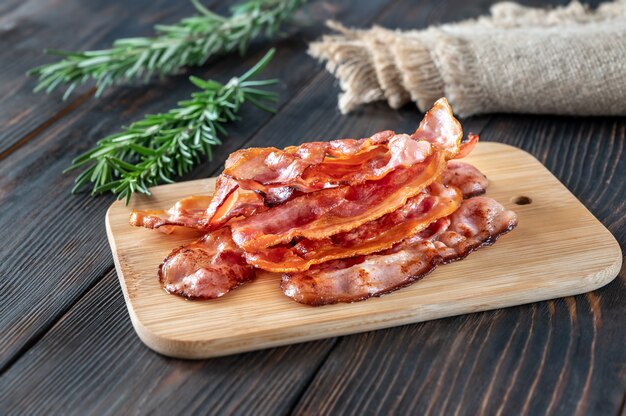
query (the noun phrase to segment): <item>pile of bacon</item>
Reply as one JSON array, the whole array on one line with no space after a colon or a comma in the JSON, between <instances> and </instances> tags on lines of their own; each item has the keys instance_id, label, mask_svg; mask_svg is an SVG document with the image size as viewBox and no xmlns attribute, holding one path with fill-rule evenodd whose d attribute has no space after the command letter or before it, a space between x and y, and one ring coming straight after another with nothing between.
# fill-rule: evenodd
<instances>
[{"instance_id":1,"label":"pile of bacon","mask_svg":"<svg viewBox=\"0 0 626 416\"><path fill-rule=\"evenodd\" d=\"M446 99L439 99L412 135L383 131L369 138L305 143L296 147L242 149L231 154L217 183L214 197L191 197L181 200L167 212L133 211L130 224L150 228L179 226L194 228L205 234L202 238L172 251L159 268L159 278L166 291L192 299L217 298L254 278L256 269L282 273L281 287L285 295L298 302L313 305L358 301L381 295L411 284L441 264L461 259L479 247L492 244L501 235L517 225L516 215L491 198L476 196L485 192L487 180L474 166L454 160L466 156L477 143L478 137L470 134L467 142L461 142L462 130Z\"/></svg>"}]
</instances>

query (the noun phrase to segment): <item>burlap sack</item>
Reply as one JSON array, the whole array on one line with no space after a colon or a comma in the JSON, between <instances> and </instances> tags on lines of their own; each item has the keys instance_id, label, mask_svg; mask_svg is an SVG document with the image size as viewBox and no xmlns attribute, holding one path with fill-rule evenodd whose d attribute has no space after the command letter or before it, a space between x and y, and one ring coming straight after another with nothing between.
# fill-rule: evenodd
<instances>
[{"instance_id":1,"label":"burlap sack","mask_svg":"<svg viewBox=\"0 0 626 416\"><path fill-rule=\"evenodd\" d=\"M343 91L339 97L339 108L345 114L362 104L386 99L391 107L397 108L410 101L416 102L421 111L426 111L439 97L446 96L457 113L462 116L492 112L508 112L588 115L626 115L626 0L618 0L591 11L576 1L567 6L550 10L527 8L514 3L498 3L492 7L490 16L416 31L393 31L378 27L367 30L350 30L333 21L327 24L339 34L329 35L310 45L309 54L326 62L327 69L336 75Z\"/></svg>"}]
</instances>

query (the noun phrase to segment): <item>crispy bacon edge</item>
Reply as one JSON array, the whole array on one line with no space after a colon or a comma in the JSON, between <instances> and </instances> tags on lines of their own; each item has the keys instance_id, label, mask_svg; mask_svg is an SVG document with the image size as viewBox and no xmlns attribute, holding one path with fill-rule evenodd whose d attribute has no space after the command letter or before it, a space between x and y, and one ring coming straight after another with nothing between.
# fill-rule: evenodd
<instances>
[{"instance_id":1,"label":"crispy bacon edge","mask_svg":"<svg viewBox=\"0 0 626 416\"><path fill-rule=\"evenodd\" d=\"M420 162L419 142L425 142L434 144L442 148L446 155L446 159L459 158L469 153L478 140L478 136L470 134L469 141L462 143L462 129L446 99L442 98L426 113L417 130L410 136L387 131L380 132L367 139L343 139L326 142L311 142L285 148L281 150L276 148L252 148L239 150L231 154L226 162L224 174L236 180L243 189L261 192L269 206L274 206L302 193L339 186L357 185L370 180L378 180L398 168ZM340 167L345 164L351 166L356 163L366 169L354 169L352 174L349 168L342 176ZM393 145L399 141L405 145Z\"/></svg>"},{"instance_id":2,"label":"crispy bacon edge","mask_svg":"<svg viewBox=\"0 0 626 416\"><path fill-rule=\"evenodd\" d=\"M296 245L286 244L261 250L257 252L245 252L244 256L248 262L258 268L272 272L299 272L307 270L314 265L337 259L369 254L390 248L395 244L418 233L440 218L450 215L460 206L463 196L458 188L444 186L438 183L434 183L420 194L408 200L406 204L395 211L346 232L336 234L321 240L302 239Z\"/></svg>"},{"instance_id":3,"label":"crispy bacon edge","mask_svg":"<svg viewBox=\"0 0 626 416\"><path fill-rule=\"evenodd\" d=\"M229 227L224 227L205 235L200 239L175 249L165 258L158 271L159 280L165 291L191 300L198 299L204 300L217 298L222 296L239 286L253 279L256 273L256 269L245 261L242 251L236 246L232 240Z\"/></svg>"},{"instance_id":4,"label":"crispy bacon edge","mask_svg":"<svg viewBox=\"0 0 626 416\"><path fill-rule=\"evenodd\" d=\"M408 199L418 194L439 177L446 165L442 153L433 151L424 163L407 168L398 169L381 180L366 183L352 187L333 188L303 195L255 216L244 219L233 224L232 228L234 241L246 251L254 251L279 244L286 243L297 237L303 237L311 239L321 239L337 233L347 231L394 211L404 205ZM359 215L346 215L346 209L354 209ZM375 200L371 200L374 188L379 194ZM278 218L283 219L282 223L277 222Z\"/></svg>"},{"instance_id":5,"label":"crispy bacon edge","mask_svg":"<svg viewBox=\"0 0 626 416\"><path fill-rule=\"evenodd\" d=\"M458 211L446 218L439 220L426 230L415 237L399 244L390 250L349 259L337 260L315 266L306 272L284 274L281 281L281 288L284 294L299 303L315 306L339 303L350 303L384 295L412 284L429 274L439 265L461 260L480 248L494 244L498 238L514 229L518 224L517 216L513 211L507 210L496 201L486 197L474 197L465 201L459 210L469 210L474 215L485 216L489 211L477 210L473 205L486 201L491 207L498 209L499 226L494 230L486 233L484 228L471 235L471 227L455 218L460 215ZM348 271L353 268L350 279L367 278L367 271L357 266L376 257L385 262L385 256L392 257L406 250L410 256L412 250L415 257L412 263L402 265L397 276L391 276L393 283L379 290L351 296L329 293L324 295L323 290L328 287L323 283L350 285L351 281L337 281L336 272ZM409 272L410 265L418 266L417 271ZM327 270L331 270L325 276L319 277Z\"/></svg>"}]
</instances>

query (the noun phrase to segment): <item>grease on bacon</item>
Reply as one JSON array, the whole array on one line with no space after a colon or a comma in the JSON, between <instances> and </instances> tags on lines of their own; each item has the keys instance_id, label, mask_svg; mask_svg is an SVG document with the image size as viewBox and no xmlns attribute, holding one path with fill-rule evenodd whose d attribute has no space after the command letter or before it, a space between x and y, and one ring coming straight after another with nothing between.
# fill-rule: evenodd
<instances>
[{"instance_id":1,"label":"grease on bacon","mask_svg":"<svg viewBox=\"0 0 626 416\"><path fill-rule=\"evenodd\" d=\"M403 206L408 199L418 194L438 178L445 167L445 161L441 152L432 151L423 163L419 163L407 168L399 168L377 181L369 181L362 184L321 190L299 196L266 211L239 221L232 225L234 241L246 251L252 251L288 242L297 237L303 237L311 239L321 239L340 232L348 231L365 223L374 220Z\"/></svg>"},{"instance_id":2,"label":"grease on bacon","mask_svg":"<svg viewBox=\"0 0 626 416\"><path fill-rule=\"evenodd\" d=\"M515 213L506 209L493 199L485 197L475 197L464 201L459 209L448 217L435 222L429 228L385 251L379 253L328 262L312 268L305 272L284 274L281 285L284 294L298 302L315 306L343 302L353 302L388 293L411 284L428 274L440 264L447 263L465 258L471 252L483 246L493 244L499 236L513 229L517 224L517 218Z\"/></svg>"},{"instance_id":3,"label":"grease on bacon","mask_svg":"<svg viewBox=\"0 0 626 416\"><path fill-rule=\"evenodd\" d=\"M173 250L166 258L159 269L159 278L165 290L170 293L179 295L189 299L212 299L220 297L244 283L252 279L255 275L255 269L245 261L242 250L232 241L229 227L224 227L207 234L201 239Z\"/></svg>"},{"instance_id":4,"label":"grease on bacon","mask_svg":"<svg viewBox=\"0 0 626 416\"><path fill-rule=\"evenodd\" d=\"M337 233L323 239L311 239L303 238L284 244L253 252L247 251L244 256L248 262L256 267L273 272L283 272L304 271L313 265L336 259L368 254L389 248L396 243L417 233L426 228L433 222L454 212L460 205L462 198L460 191L455 187L447 187L439 183L434 183L429 187L411 199L402 207L377 219L345 232Z\"/></svg>"},{"instance_id":5,"label":"grease on bacon","mask_svg":"<svg viewBox=\"0 0 626 416\"><path fill-rule=\"evenodd\" d=\"M440 264L461 259L477 248L490 244L517 225L517 217L492 199L476 196L486 192L488 179L472 165L456 160L470 153L478 141L478 136L470 134L466 142L461 142L462 130L445 99L440 99L426 115L412 135L384 131L365 139L343 139L326 142L311 142L285 148L255 148L236 151L227 159L225 171L218 179L213 197L197 196L183 199L168 211L132 211L131 225L170 230L174 225L192 228L207 234L202 238L172 251L159 268L159 278L166 291L192 299L213 299L221 296L253 278L256 268L284 273L281 286L285 294L298 302L313 305L357 301L387 293L416 281Z\"/></svg>"},{"instance_id":6,"label":"grease on bacon","mask_svg":"<svg viewBox=\"0 0 626 416\"><path fill-rule=\"evenodd\" d=\"M419 127L412 135L396 134L392 131L385 131L378 133L367 139L343 139L326 142L312 142L286 148L282 150L275 148L254 148L238 150L229 157L225 166L224 174L233 178L244 189L260 192L266 199L267 205L276 205L302 193L340 186L354 186L366 181L379 180L400 167L407 167L423 162L425 157L430 151L431 145L435 145L444 152L446 160L457 157L470 151L479 138L470 134L470 142L461 143L462 133L461 125L454 117L446 99L440 99L426 114Z\"/></svg>"},{"instance_id":7,"label":"grease on bacon","mask_svg":"<svg viewBox=\"0 0 626 416\"><path fill-rule=\"evenodd\" d=\"M486 176L476 168L468 163L455 160L452 160L447 163L447 166L442 175L442 182L448 186L454 186L461 190L464 198L468 198L481 195L485 193L488 185L488 180Z\"/></svg>"}]
</instances>

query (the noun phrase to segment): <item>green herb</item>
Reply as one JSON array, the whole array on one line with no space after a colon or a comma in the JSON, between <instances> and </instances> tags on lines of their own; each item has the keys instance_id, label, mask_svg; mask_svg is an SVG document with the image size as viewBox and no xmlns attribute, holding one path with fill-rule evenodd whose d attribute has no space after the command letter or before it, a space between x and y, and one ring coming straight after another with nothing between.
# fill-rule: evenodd
<instances>
[{"instance_id":1,"label":"green herb","mask_svg":"<svg viewBox=\"0 0 626 416\"><path fill-rule=\"evenodd\" d=\"M100 140L94 148L76 158L66 172L81 167L87 167L76 179L73 193L88 183L93 183L92 195L110 191L120 199L125 199L127 203L134 192L150 195L148 187L160 183L172 183L172 176L180 176L188 172L206 156L210 161L212 146L222 144L217 135L227 136L224 124L238 119L237 113L244 102L248 102L266 111L274 111L265 104L277 101L277 94L257 87L277 84L278 80L252 80L267 65L274 53L273 48L252 68L240 77L231 79L228 83L222 84L213 80L204 80L194 77L189 78L201 91L192 94L191 99L179 102L179 107L162 114L148 115L142 120L133 123L123 131Z\"/></svg>"},{"instance_id":2,"label":"green herb","mask_svg":"<svg viewBox=\"0 0 626 416\"><path fill-rule=\"evenodd\" d=\"M229 18L218 15L208 10L196 0L191 1L200 14L183 20L173 25L156 25L155 30L159 36L151 38L143 37L120 39L115 41L111 49L80 52L74 52L47 50L46 53L63 57L60 61L41 66L30 71L29 75L39 77L35 92L43 90L49 93L61 85L68 85L63 98L68 97L77 86L91 79L97 84L96 96L100 95L106 88L114 84L143 77L147 80L154 74L167 75L179 72L184 66L198 66L203 64L212 56L237 50L241 53L245 52L251 40L264 32L269 37L274 35L282 22L292 16L295 12L307 0L251 0L231 8L232 14Z\"/></svg>"}]
</instances>

